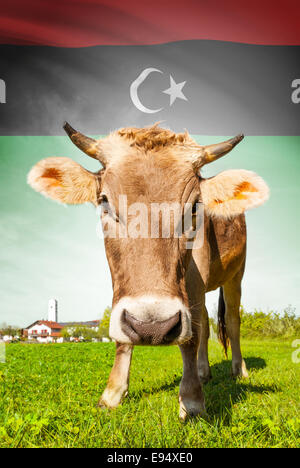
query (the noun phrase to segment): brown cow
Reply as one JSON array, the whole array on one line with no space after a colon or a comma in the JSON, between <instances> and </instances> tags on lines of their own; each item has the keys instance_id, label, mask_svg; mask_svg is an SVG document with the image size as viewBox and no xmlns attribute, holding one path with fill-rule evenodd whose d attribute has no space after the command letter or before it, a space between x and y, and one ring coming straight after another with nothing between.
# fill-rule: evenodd
<instances>
[{"instance_id":1,"label":"brown cow","mask_svg":"<svg viewBox=\"0 0 300 468\"><path fill-rule=\"evenodd\" d=\"M208 179L201 178L200 167L226 154L243 139L242 135L214 145L200 146L187 133L177 134L156 125L146 128L125 128L114 132L99 141L89 138L76 131L66 123L64 127L71 140L84 152L102 163L103 169L96 173L91 173L70 159L54 157L40 161L29 173L28 182L34 189L59 202L73 204L88 202L102 206L101 223L112 232L118 227L120 233L134 217L134 210L121 214L120 195L125 196L129 207L138 202L147 210L164 205L156 221L156 235L141 235L131 236L125 235L105 236L105 246L113 282L113 306L109 333L116 342L116 359L106 388L98 405L112 408L118 406L128 389L131 358L133 346L141 344L179 344L183 359L183 372L179 397L181 418L191 415L204 414L205 408L202 384L211 378L207 350L209 333L208 316L205 304L205 293L220 287L219 308L219 336L226 350L228 338L232 349L232 372L234 376L248 377L240 348L240 321L239 312L242 280L246 254L246 229L244 212L263 203L268 197L268 188L264 181L254 173L246 170L228 170ZM165 207L175 204L180 207L180 220L183 215L185 206L192 206L192 225L177 236L177 220L173 215L169 236L162 235L165 221L163 217ZM188 249L189 232L201 231L201 244ZM205 208L199 227L194 224L199 205ZM147 224L149 219L147 213L142 224Z\"/></svg>"}]
</instances>

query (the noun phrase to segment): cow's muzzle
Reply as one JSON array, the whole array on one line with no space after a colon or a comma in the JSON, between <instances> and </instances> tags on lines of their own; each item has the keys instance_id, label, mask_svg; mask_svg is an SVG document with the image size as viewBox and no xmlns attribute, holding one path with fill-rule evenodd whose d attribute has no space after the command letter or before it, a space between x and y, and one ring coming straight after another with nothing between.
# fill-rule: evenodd
<instances>
[{"instance_id":1,"label":"cow's muzzle","mask_svg":"<svg viewBox=\"0 0 300 468\"><path fill-rule=\"evenodd\" d=\"M175 341L181 333L182 329L181 312L179 311L173 316L163 321L144 321L138 320L131 315L129 313L126 309L124 309L121 318L121 326L122 330L130 339L133 344L161 345L166 344L170 344Z\"/></svg>"},{"instance_id":2,"label":"cow's muzzle","mask_svg":"<svg viewBox=\"0 0 300 468\"><path fill-rule=\"evenodd\" d=\"M156 345L181 344L189 340L192 336L191 321L191 315L188 309L180 298L172 297L162 297L147 295L143 295L136 297L124 296L113 306L110 323L110 337L117 342L139 345Z\"/></svg>"}]
</instances>

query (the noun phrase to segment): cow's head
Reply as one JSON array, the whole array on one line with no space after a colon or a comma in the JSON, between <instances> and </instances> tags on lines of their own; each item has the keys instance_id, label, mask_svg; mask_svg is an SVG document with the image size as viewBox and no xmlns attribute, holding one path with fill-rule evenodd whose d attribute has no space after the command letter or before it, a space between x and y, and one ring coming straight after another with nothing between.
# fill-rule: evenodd
<instances>
[{"instance_id":1,"label":"cow's head","mask_svg":"<svg viewBox=\"0 0 300 468\"><path fill-rule=\"evenodd\" d=\"M262 179L252 172L241 170L229 170L209 179L203 179L200 174L201 167L223 156L242 140L242 135L221 143L200 147L187 133L177 134L154 125L148 128L125 128L112 133L102 140L95 140L81 134L65 123L64 128L75 145L102 164L103 169L96 173L91 173L70 159L55 157L40 161L29 173L28 182L34 189L51 198L62 203L77 204L88 202L102 206L101 219L106 232L111 233L105 237L106 252L111 272L114 292L110 331L111 337L121 343L148 344L171 344L186 342L191 336L191 321L185 284L185 273L191 257L191 248L187 248L190 229L195 229L197 203L201 203L208 216L230 218L262 203L268 197L268 188ZM191 225L178 235L178 219L183 219L186 206L191 207ZM168 206L180 208L176 215L171 209L171 217L163 218ZM165 232L165 223L169 220L170 225ZM157 207L155 224L152 218Z\"/></svg>"}]
</instances>

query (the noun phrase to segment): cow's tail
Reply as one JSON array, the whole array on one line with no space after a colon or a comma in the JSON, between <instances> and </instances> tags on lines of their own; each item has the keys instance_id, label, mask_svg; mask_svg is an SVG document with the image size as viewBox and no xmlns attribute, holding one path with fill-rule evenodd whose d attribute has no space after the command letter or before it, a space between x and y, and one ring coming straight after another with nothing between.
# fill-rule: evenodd
<instances>
[{"instance_id":1,"label":"cow's tail","mask_svg":"<svg viewBox=\"0 0 300 468\"><path fill-rule=\"evenodd\" d=\"M221 286L219 292L218 313L218 338L221 343L223 347L225 352L226 358L228 357L227 352L227 351L229 344L229 339L226 331L225 316L225 304L223 292L223 288Z\"/></svg>"}]
</instances>

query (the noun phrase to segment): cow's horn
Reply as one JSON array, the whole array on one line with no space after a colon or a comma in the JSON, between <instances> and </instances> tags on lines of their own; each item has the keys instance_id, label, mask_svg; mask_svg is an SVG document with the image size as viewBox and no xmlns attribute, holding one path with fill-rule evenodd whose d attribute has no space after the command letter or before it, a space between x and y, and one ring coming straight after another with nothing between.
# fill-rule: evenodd
<instances>
[{"instance_id":1,"label":"cow's horn","mask_svg":"<svg viewBox=\"0 0 300 468\"><path fill-rule=\"evenodd\" d=\"M63 126L65 131L70 138L73 143L81 150L89 156L101 162L104 167L107 163L106 159L101 148L100 142L92 138L86 136L76 130L70 126L68 122L65 122Z\"/></svg>"},{"instance_id":2,"label":"cow's horn","mask_svg":"<svg viewBox=\"0 0 300 468\"><path fill-rule=\"evenodd\" d=\"M220 143L204 146L201 147L201 155L198 161L198 168L204 165L212 162L218 159L223 156L229 152L244 138L244 134L240 134L232 138Z\"/></svg>"}]
</instances>

